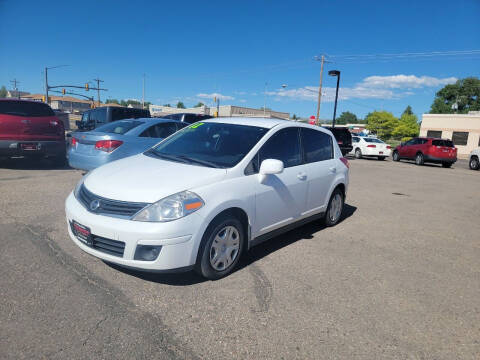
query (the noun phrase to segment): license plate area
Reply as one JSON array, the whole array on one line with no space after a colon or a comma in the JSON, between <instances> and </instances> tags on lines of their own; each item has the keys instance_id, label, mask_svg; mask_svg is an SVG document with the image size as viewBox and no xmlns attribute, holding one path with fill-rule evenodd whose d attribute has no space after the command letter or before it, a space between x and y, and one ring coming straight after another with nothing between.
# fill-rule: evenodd
<instances>
[{"instance_id":1,"label":"license plate area","mask_svg":"<svg viewBox=\"0 0 480 360\"><path fill-rule=\"evenodd\" d=\"M379 154L383 154L383 151L380 151Z\"/></svg>"},{"instance_id":2,"label":"license plate area","mask_svg":"<svg viewBox=\"0 0 480 360\"><path fill-rule=\"evenodd\" d=\"M92 236L90 229L90 228L83 225L73 220L72 220L71 224L71 228L73 233L77 238L80 241L86 245L91 247L93 245Z\"/></svg>"},{"instance_id":3,"label":"license plate area","mask_svg":"<svg viewBox=\"0 0 480 360\"><path fill-rule=\"evenodd\" d=\"M40 150L40 145L37 143L20 143L20 147L22 150L29 151L36 151Z\"/></svg>"}]
</instances>

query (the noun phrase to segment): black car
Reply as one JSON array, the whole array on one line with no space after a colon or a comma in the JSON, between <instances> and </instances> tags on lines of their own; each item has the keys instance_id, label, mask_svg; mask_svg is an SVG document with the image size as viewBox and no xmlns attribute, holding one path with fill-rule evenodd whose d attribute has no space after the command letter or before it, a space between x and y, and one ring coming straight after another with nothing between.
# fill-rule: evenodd
<instances>
[{"instance_id":1,"label":"black car","mask_svg":"<svg viewBox=\"0 0 480 360\"><path fill-rule=\"evenodd\" d=\"M326 129L330 130L334 136L340 148L343 155L344 156L350 152L353 148L352 143L352 136L348 128L342 127L323 127Z\"/></svg>"},{"instance_id":2,"label":"black car","mask_svg":"<svg viewBox=\"0 0 480 360\"><path fill-rule=\"evenodd\" d=\"M212 118L212 116L192 113L174 113L176 114L171 114L164 116L161 118L177 120L183 122L185 122L191 124L200 121Z\"/></svg>"},{"instance_id":3,"label":"black car","mask_svg":"<svg viewBox=\"0 0 480 360\"><path fill-rule=\"evenodd\" d=\"M80 121L76 121L76 125L80 131L89 131L94 129L99 126L113 121L125 119L147 118L151 117L149 110L124 107L104 106L89 110L84 112Z\"/></svg>"}]
</instances>

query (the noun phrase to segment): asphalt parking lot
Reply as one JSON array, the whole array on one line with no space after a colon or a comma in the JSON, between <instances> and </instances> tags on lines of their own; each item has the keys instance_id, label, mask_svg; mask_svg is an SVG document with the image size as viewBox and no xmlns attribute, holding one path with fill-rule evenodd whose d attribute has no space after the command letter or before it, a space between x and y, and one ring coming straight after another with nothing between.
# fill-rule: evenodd
<instances>
[{"instance_id":1,"label":"asphalt parking lot","mask_svg":"<svg viewBox=\"0 0 480 360\"><path fill-rule=\"evenodd\" d=\"M243 259L239 270L220 281L204 281L194 274L166 275L143 274L114 268L82 252L68 237L64 216L64 200L81 176L81 172L69 169L50 169L48 163L37 165L22 161L2 164L0 168L0 334L0 358L32 358L118 358L224 359L228 358L285 359L480 359L480 172L469 171L466 161L460 161L449 170L436 165L418 167L414 163L352 159L349 190L344 220L334 228L325 228L318 223L309 224L256 247Z\"/></svg>"}]
</instances>

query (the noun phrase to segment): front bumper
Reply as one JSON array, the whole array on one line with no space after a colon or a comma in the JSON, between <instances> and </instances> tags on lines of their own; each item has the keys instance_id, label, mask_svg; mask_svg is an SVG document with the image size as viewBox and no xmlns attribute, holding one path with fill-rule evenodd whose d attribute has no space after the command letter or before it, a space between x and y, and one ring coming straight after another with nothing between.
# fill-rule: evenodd
<instances>
[{"instance_id":1,"label":"front bumper","mask_svg":"<svg viewBox=\"0 0 480 360\"><path fill-rule=\"evenodd\" d=\"M86 252L105 261L117 264L121 266L149 271L170 271L174 269L183 269L195 265L198 248L204 231L203 220L198 214L194 213L174 221L161 223L147 222L140 222L95 214L86 210L71 193L66 200L65 207L69 235L76 245ZM122 257L112 255L86 245L74 235L70 226L72 220L91 229L91 233L97 236L126 243ZM150 245L163 246L156 260L148 261L134 260L134 256L137 245Z\"/></svg>"},{"instance_id":2,"label":"front bumper","mask_svg":"<svg viewBox=\"0 0 480 360\"><path fill-rule=\"evenodd\" d=\"M51 156L65 156L66 149L66 145L64 141L46 141L24 140L0 140L0 156L6 156L10 157L17 156L33 156L31 155L48 157ZM22 148L22 144L36 145L36 150L27 150Z\"/></svg>"}]
</instances>

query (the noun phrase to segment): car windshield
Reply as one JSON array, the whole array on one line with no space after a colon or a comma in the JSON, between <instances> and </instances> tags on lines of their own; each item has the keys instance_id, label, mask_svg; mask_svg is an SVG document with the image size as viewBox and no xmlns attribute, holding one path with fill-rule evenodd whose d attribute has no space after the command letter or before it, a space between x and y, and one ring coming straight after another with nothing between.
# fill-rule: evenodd
<instances>
[{"instance_id":1,"label":"car windshield","mask_svg":"<svg viewBox=\"0 0 480 360\"><path fill-rule=\"evenodd\" d=\"M237 165L259 140L264 136L268 129L260 127L231 124L221 123L197 122L183 129L144 154L146 155L172 161L182 162L197 165L219 168L229 168Z\"/></svg>"},{"instance_id":2,"label":"car windshield","mask_svg":"<svg viewBox=\"0 0 480 360\"><path fill-rule=\"evenodd\" d=\"M365 141L371 143L384 143L384 142L376 138L364 138Z\"/></svg>"},{"instance_id":3,"label":"car windshield","mask_svg":"<svg viewBox=\"0 0 480 360\"><path fill-rule=\"evenodd\" d=\"M142 122L140 121L128 120L121 120L119 121L111 122L96 128L95 130L96 132L100 132L118 134L122 134L122 135L136 127L142 124Z\"/></svg>"}]
</instances>

